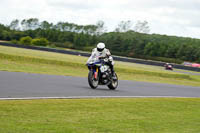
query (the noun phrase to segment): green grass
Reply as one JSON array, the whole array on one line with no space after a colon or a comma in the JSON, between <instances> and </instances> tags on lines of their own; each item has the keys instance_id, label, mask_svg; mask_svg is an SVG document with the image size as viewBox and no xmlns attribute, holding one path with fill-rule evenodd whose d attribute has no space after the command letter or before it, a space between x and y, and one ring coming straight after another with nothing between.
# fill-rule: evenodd
<instances>
[{"instance_id":1,"label":"green grass","mask_svg":"<svg viewBox=\"0 0 200 133\"><path fill-rule=\"evenodd\" d=\"M17 48L10 47L0 46L0 70L9 71L25 72L32 73L52 74L55 75L62 75L77 76L86 77L88 72L87 68L85 65L87 58L85 57L70 55L56 53L40 51L32 50ZM182 74L174 72L164 70L164 67L159 67L132 63L128 63L120 62L116 61L115 70L117 71L119 79L124 80L132 80L141 81L154 82L163 83L178 84L185 85L200 86L200 76L194 76L186 74Z\"/></svg>"},{"instance_id":2,"label":"green grass","mask_svg":"<svg viewBox=\"0 0 200 133\"><path fill-rule=\"evenodd\" d=\"M200 133L200 99L196 98L135 98L129 99L125 98L123 99L81 99L53 100L12 100L0 101L0 132L3 133Z\"/></svg>"},{"instance_id":3,"label":"green grass","mask_svg":"<svg viewBox=\"0 0 200 133\"><path fill-rule=\"evenodd\" d=\"M63 100L59 99L45 100L0 100L0 133L200 133L200 98L122 98L120 99L67 99ZM88 71L84 64L86 63L87 59L86 57L75 56L48 52L37 51L10 47L0 46L0 70L34 73L77 76L86 77ZM200 86L200 76L194 76L185 74L181 74L169 71L165 71L162 67L143 65L132 63L116 62L116 70L120 79L131 80L154 82L187 85Z\"/></svg>"}]
</instances>

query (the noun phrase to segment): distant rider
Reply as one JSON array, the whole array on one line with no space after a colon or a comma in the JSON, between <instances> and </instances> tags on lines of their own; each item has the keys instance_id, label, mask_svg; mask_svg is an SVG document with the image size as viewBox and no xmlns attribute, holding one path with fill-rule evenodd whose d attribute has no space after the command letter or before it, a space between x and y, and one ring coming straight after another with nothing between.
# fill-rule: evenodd
<instances>
[{"instance_id":1,"label":"distant rider","mask_svg":"<svg viewBox=\"0 0 200 133\"><path fill-rule=\"evenodd\" d=\"M106 63L110 66L113 78L115 78L114 73L114 61L108 48L107 50L105 47L105 44L101 42L97 44L97 47L92 50L92 53L87 62L87 64L89 64L93 58L97 57L102 58L104 58L108 60Z\"/></svg>"}]
</instances>

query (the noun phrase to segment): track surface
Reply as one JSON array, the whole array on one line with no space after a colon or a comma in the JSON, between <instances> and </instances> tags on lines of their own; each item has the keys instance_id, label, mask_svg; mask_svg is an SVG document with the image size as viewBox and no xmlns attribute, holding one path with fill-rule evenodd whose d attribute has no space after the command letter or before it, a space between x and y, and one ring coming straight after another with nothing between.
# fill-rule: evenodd
<instances>
[{"instance_id":1,"label":"track surface","mask_svg":"<svg viewBox=\"0 0 200 133\"><path fill-rule=\"evenodd\" d=\"M166 96L189 97L200 97L200 87L196 87L184 86L164 84L154 83L141 82L131 81L120 80L117 90L110 90L105 86L100 86L94 90L89 87L87 82L87 78L76 77L64 76L46 75L36 74L32 74L16 72L8 72L0 71L0 98L10 98L41 97L72 97L76 96L80 97L93 96Z\"/></svg>"}]
</instances>

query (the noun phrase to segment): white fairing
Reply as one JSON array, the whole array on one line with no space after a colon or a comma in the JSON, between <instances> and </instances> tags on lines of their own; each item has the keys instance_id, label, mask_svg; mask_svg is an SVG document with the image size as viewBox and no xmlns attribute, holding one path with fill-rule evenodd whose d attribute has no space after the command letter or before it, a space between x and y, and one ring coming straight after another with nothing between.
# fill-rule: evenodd
<instances>
[{"instance_id":1,"label":"white fairing","mask_svg":"<svg viewBox=\"0 0 200 133\"><path fill-rule=\"evenodd\" d=\"M92 64L99 61L100 60L96 57L90 57L87 62L88 64Z\"/></svg>"}]
</instances>

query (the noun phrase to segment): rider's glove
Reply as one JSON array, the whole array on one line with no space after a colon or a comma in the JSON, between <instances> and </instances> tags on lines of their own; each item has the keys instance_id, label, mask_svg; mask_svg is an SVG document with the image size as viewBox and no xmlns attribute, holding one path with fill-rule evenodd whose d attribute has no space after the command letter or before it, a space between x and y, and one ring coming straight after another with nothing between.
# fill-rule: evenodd
<instances>
[{"instance_id":1,"label":"rider's glove","mask_svg":"<svg viewBox=\"0 0 200 133\"><path fill-rule=\"evenodd\" d=\"M99 59L104 59L106 57L100 56L99 55Z\"/></svg>"}]
</instances>

